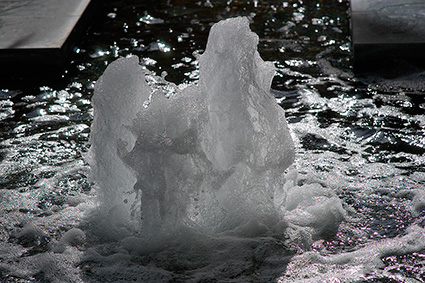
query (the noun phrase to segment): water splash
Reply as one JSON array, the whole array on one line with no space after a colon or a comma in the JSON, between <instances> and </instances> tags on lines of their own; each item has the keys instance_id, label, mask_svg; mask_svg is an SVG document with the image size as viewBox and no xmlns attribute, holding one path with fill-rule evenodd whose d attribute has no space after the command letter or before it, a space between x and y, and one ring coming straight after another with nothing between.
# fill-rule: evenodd
<instances>
[{"instance_id":1,"label":"water splash","mask_svg":"<svg viewBox=\"0 0 425 283\"><path fill-rule=\"evenodd\" d=\"M153 90L147 85L137 57L122 58L110 65L97 84L93 100L95 117L92 127L90 159L94 180L99 184L103 206L109 211L116 210L140 214L142 229L150 234L166 233L182 225L210 232L219 232L232 229L258 218L277 218L279 210L275 209L274 194L284 184L283 171L294 161L294 149L283 111L276 103L269 90L274 73L273 64L264 62L257 53L258 36L251 32L247 18L234 18L216 24L211 30L206 50L200 59L200 79L198 84L179 90L168 98L161 89ZM117 207L128 206L124 210ZM123 221L130 221L131 217Z\"/></svg>"}]
</instances>

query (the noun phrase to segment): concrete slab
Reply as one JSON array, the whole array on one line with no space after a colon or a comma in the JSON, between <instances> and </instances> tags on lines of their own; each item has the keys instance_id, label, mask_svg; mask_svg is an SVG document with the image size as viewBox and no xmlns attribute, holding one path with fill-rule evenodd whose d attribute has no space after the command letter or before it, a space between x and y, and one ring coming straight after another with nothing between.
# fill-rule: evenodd
<instances>
[{"instance_id":1,"label":"concrete slab","mask_svg":"<svg viewBox=\"0 0 425 283\"><path fill-rule=\"evenodd\" d=\"M0 0L0 64L37 64L58 65L62 64L66 55L72 47L72 40L77 38L78 33L82 31L89 6L93 0Z\"/></svg>"},{"instance_id":2,"label":"concrete slab","mask_svg":"<svg viewBox=\"0 0 425 283\"><path fill-rule=\"evenodd\" d=\"M425 60L425 26L425 1L421 0L351 0L351 26L355 68L360 69L366 68L380 60L385 60L389 58L396 58Z\"/></svg>"}]
</instances>

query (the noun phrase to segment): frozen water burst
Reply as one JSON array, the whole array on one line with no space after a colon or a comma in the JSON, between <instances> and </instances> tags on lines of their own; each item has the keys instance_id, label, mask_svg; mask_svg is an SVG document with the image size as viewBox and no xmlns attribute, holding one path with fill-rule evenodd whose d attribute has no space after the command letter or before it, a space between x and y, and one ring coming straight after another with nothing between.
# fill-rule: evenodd
<instances>
[{"instance_id":1,"label":"frozen water burst","mask_svg":"<svg viewBox=\"0 0 425 283\"><path fill-rule=\"evenodd\" d=\"M91 137L90 162L94 179L101 189L103 205L125 214L119 207L126 203L134 208L126 211L137 211L133 205L139 201L143 229L158 233L183 225L194 227L211 232L219 232L233 228L253 219L276 216L273 198L275 189L283 186L282 172L294 161L294 148L283 112L270 94L270 85L275 72L272 63L263 61L257 51L258 36L251 32L247 18L235 18L218 23L212 27L206 50L200 59L200 76L199 83L184 89L167 98L161 89L152 89L147 85L137 57L121 58L110 65L98 82L93 100L95 115Z\"/></svg>"},{"instance_id":2,"label":"frozen water burst","mask_svg":"<svg viewBox=\"0 0 425 283\"><path fill-rule=\"evenodd\" d=\"M212 27L205 52L200 58L200 75L198 83L185 88L175 87L175 93L169 96L163 88L152 88L145 82L145 73L141 68L137 57L121 58L111 64L97 83L93 100L95 118L92 125L91 146L89 157L93 177L100 188L102 206L108 213L108 225L139 227L144 238L170 234L180 227L190 227L200 231L214 234L235 229L243 230L247 227L261 227L260 223L277 227L285 218L281 204L288 196L284 184L283 172L294 162L294 147L282 108L278 106L270 92L270 87L275 71L272 62L263 62L257 50L258 36L250 31L248 20L240 17L222 21ZM305 188L299 188L302 194Z\"/></svg>"}]
</instances>

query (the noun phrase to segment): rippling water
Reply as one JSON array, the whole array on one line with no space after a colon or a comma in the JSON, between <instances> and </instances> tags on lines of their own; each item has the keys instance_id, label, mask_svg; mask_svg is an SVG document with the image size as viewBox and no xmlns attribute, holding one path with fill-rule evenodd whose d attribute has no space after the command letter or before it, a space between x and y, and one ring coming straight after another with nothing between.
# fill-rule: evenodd
<instances>
[{"instance_id":1,"label":"rippling water","mask_svg":"<svg viewBox=\"0 0 425 283\"><path fill-rule=\"evenodd\" d=\"M85 217L96 205L96 191L87 178L88 168L83 158L88 149L89 129L93 116L90 100L95 82L109 63L120 56L139 55L145 67L175 83L190 83L198 78L197 54L202 54L211 25L221 19L242 15L249 17L252 30L260 36L259 51L264 60L275 62L277 72L272 87L279 103L284 109L296 146L296 160L294 167L310 182L318 182L331 189L342 199L350 220L342 222L335 237L317 241L310 247L304 247L295 241L288 243L295 254L279 280L296 281L338 280L348 282L425 282L425 242L421 237L425 223L425 69L406 62L399 62L396 68L382 68L373 73L353 74L352 67L347 0L308 1L176 1L104 1L98 16L86 35L76 48L64 73L51 80L36 77L29 80L1 79L0 87L0 282L46 282L58 278L71 282L81 281L120 280L119 272L108 272L89 260L81 260L81 254L113 254L114 245L93 246L96 238L82 239L71 245L75 251L62 258L51 250L60 249L61 237L73 227L83 227ZM244 273L227 275L225 271L216 276L224 280L256 280L254 265L251 278ZM380 254L379 263L367 270L367 258L372 256L374 249ZM191 272L182 269L175 280L191 278ZM146 258L133 265L147 266ZM406 246L402 253L394 247ZM283 97L281 91L291 95ZM76 229L71 235L79 235Z\"/></svg>"}]
</instances>

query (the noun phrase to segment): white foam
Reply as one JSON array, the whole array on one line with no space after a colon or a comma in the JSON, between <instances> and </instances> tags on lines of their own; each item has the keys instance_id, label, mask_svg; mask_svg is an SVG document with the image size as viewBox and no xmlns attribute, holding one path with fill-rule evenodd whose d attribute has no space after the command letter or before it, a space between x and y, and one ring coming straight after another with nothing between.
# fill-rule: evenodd
<instances>
[{"instance_id":1,"label":"white foam","mask_svg":"<svg viewBox=\"0 0 425 283\"><path fill-rule=\"evenodd\" d=\"M270 86L275 71L272 63L263 61L257 52L258 36L251 32L247 18L235 18L218 23L212 27L206 50L200 59L200 76L199 83L183 89L173 87L174 94L166 93L160 88L151 90L147 85L136 57L122 58L110 65L97 83L93 102L95 114L91 137L90 163L93 169L93 176L100 188L103 204L109 211L118 210L115 206L126 206L130 213L141 215L143 229L153 234L170 231L182 225L211 232L218 232L231 229L257 218L278 216L273 201L274 191L283 186L282 173L294 160L294 149L283 111L270 94ZM128 194L136 197L126 200Z\"/></svg>"},{"instance_id":2,"label":"white foam","mask_svg":"<svg viewBox=\"0 0 425 283\"><path fill-rule=\"evenodd\" d=\"M375 278L391 279L402 282L417 282L416 280L406 281L405 277L398 273L391 272L391 266L385 267L382 259L386 257L407 255L423 251L425 247L425 229L416 225L407 228L407 234L404 236L369 243L356 251L339 253L335 255L323 255L316 251L311 252L307 252L293 258L285 274L278 279L277 282L317 282L321 281L332 282L349 282L356 281L360 279L367 280L369 276Z\"/></svg>"}]
</instances>

